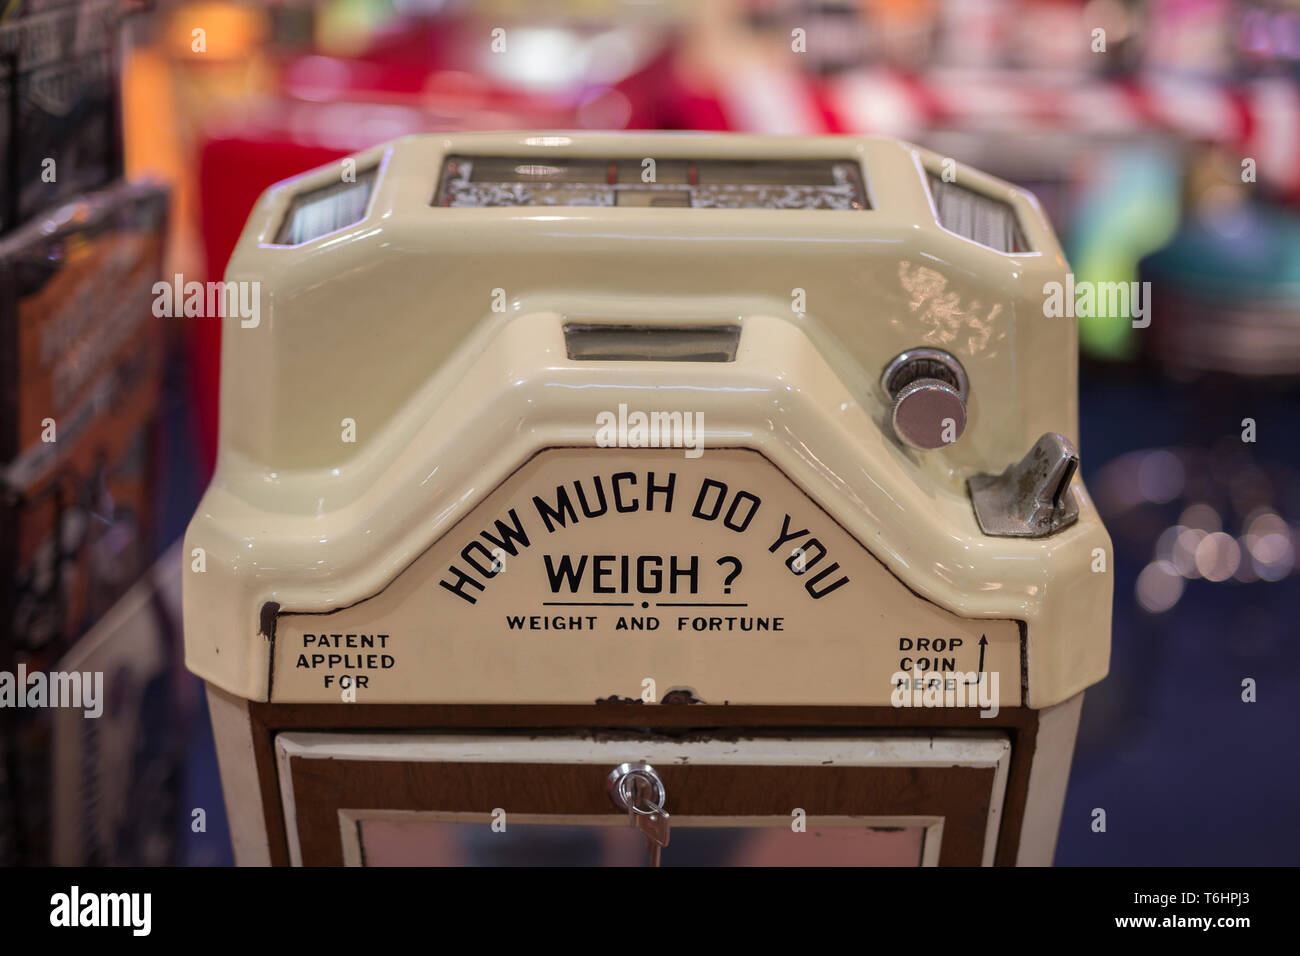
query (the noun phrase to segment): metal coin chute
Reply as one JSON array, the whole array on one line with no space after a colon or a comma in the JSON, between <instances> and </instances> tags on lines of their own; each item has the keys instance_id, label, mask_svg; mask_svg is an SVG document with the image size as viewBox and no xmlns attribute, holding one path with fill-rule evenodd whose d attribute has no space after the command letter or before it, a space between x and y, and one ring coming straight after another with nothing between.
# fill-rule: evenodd
<instances>
[{"instance_id":1,"label":"metal coin chute","mask_svg":"<svg viewBox=\"0 0 1300 956\"><path fill-rule=\"evenodd\" d=\"M1079 508L1070 487L1078 466L1078 456L1071 441L1058 434L1049 433L1039 439L1022 460L997 476L975 475L968 480L975 513L985 534L996 536L1041 537L1054 534L1079 520Z\"/></svg>"}]
</instances>

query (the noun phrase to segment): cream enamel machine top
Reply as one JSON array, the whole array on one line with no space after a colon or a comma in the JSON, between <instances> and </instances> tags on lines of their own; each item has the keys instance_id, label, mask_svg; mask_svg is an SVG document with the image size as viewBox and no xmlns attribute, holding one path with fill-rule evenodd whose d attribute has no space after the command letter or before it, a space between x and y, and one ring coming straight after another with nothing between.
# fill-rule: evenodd
<instances>
[{"instance_id":1,"label":"cream enamel machine top","mask_svg":"<svg viewBox=\"0 0 1300 956\"><path fill-rule=\"evenodd\" d=\"M206 681L236 854L242 864L634 862L676 862L1051 863L1083 691L1107 673L1111 605L1110 542L1077 472L1076 327L1043 314L1043 287L1068 271L1060 247L1032 195L942 157L893 140L650 134L458 134L408 137L270 188L253 210L225 277L258 297L255 317L224 319L220 448L216 473L187 532L184 604L186 664Z\"/></svg>"}]
</instances>

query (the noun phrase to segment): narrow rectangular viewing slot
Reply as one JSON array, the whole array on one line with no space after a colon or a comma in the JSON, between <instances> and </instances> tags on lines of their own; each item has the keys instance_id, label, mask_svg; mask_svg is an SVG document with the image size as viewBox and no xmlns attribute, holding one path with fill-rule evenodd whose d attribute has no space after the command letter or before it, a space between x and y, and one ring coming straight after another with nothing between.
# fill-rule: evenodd
<instances>
[{"instance_id":1,"label":"narrow rectangular viewing slot","mask_svg":"<svg viewBox=\"0 0 1300 956\"><path fill-rule=\"evenodd\" d=\"M861 166L854 160L707 160L550 157L446 156L432 205L443 207L558 206L579 207L648 207L694 209L836 210L862 211L870 208Z\"/></svg>"},{"instance_id":2,"label":"narrow rectangular viewing slot","mask_svg":"<svg viewBox=\"0 0 1300 956\"><path fill-rule=\"evenodd\" d=\"M940 224L948 230L994 250L1005 253L1018 253L1032 251L1020 227L1014 208L1005 201L984 195L954 182L946 182L939 176L931 172L927 179Z\"/></svg>"},{"instance_id":3,"label":"narrow rectangular viewing slot","mask_svg":"<svg viewBox=\"0 0 1300 956\"><path fill-rule=\"evenodd\" d=\"M571 360L586 361L667 362L734 362L740 334L740 326L677 327L578 324L570 323L564 326L567 355Z\"/></svg>"},{"instance_id":4,"label":"narrow rectangular viewing slot","mask_svg":"<svg viewBox=\"0 0 1300 956\"><path fill-rule=\"evenodd\" d=\"M275 243L282 245L299 245L359 222L364 218L377 175L377 167L372 167L356 174L355 180L335 183L305 191L294 197L276 236Z\"/></svg>"}]
</instances>

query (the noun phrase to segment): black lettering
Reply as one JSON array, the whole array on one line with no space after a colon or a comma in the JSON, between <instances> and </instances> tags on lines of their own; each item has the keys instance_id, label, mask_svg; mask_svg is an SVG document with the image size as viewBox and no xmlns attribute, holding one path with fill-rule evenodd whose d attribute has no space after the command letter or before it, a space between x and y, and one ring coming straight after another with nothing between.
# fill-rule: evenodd
<instances>
[{"instance_id":1,"label":"black lettering","mask_svg":"<svg viewBox=\"0 0 1300 956\"><path fill-rule=\"evenodd\" d=\"M615 560L615 555L594 555L592 560L594 581L593 592L600 594L609 594L616 593L616 588L602 584L602 580L614 572L605 565Z\"/></svg>"},{"instance_id":2,"label":"black lettering","mask_svg":"<svg viewBox=\"0 0 1300 956\"><path fill-rule=\"evenodd\" d=\"M670 592L674 594L682 593L677 583L678 578L685 577L689 582L689 593L694 594L698 593L698 556L691 556L689 567L683 568L678 566L678 558L674 555L670 560Z\"/></svg>"},{"instance_id":3,"label":"black lettering","mask_svg":"<svg viewBox=\"0 0 1300 956\"><path fill-rule=\"evenodd\" d=\"M496 557L482 542L473 541L459 552L462 558L482 575L489 578L498 573L496 569ZM489 560L486 567L480 565L473 555L476 550L482 553Z\"/></svg>"},{"instance_id":4,"label":"black lettering","mask_svg":"<svg viewBox=\"0 0 1300 956\"><path fill-rule=\"evenodd\" d=\"M848 582L848 576L842 576L837 580L819 591L815 589L815 585L824 578L836 571L840 567L837 561L804 584L805 588L814 599L819 599L831 593Z\"/></svg>"},{"instance_id":5,"label":"black lettering","mask_svg":"<svg viewBox=\"0 0 1300 956\"><path fill-rule=\"evenodd\" d=\"M558 525L563 528L570 522L576 523L578 519L572 503L565 489L561 486L556 488L556 508L552 509L545 501L538 496L534 496L532 500L549 533L553 533L558 519Z\"/></svg>"},{"instance_id":6,"label":"black lettering","mask_svg":"<svg viewBox=\"0 0 1300 956\"><path fill-rule=\"evenodd\" d=\"M760 499L748 492L741 491L735 498L724 520L724 525L733 531L740 532L745 531L761 503ZM739 506L745 500L753 502L741 524L735 524L733 520Z\"/></svg>"},{"instance_id":7,"label":"black lettering","mask_svg":"<svg viewBox=\"0 0 1300 956\"><path fill-rule=\"evenodd\" d=\"M576 593L582 578L587 560L586 554L581 556L575 569L570 555L564 555L559 559L558 568L553 564L552 556L548 554L543 556L552 593L559 593L562 585L567 580L570 593Z\"/></svg>"},{"instance_id":8,"label":"black lettering","mask_svg":"<svg viewBox=\"0 0 1300 956\"><path fill-rule=\"evenodd\" d=\"M456 594L471 604L476 604L477 598L466 593L463 590L466 585L471 585L481 591L486 590L484 585L455 566L450 566L449 571L455 578L455 584L449 583L444 579L439 582L440 586Z\"/></svg>"},{"instance_id":9,"label":"black lettering","mask_svg":"<svg viewBox=\"0 0 1300 956\"><path fill-rule=\"evenodd\" d=\"M811 538L797 549L798 553L792 553L785 561L786 565L797 574L803 574L816 563L826 556L827 551L817 538ZM808 554L814 548L818 549L817 557L809 558ZM797 570L796 565L802 558L802 568Z\"/></svg>"},{"instance_id":10,"label":"black lettering","mask_svg":"<svg viewBox=\"0 0 1300 956\"><path fill-rule=\"evenodd\" d=\"M527 548L530 542L515 509L511 508L507 514L513 524L513 528L506 526L504 522L499 519L495 521L496 531L500 538L495 537L488 531L481 532L481 536L491 543L511 556L517 556L518 552L514 542L519 541L520 547Z\"/></svg>"},{"instance_id":11,"label":"black lettering","mask_svg":"<svg viewBox=\"0 0 1300 956\"><path fill-rule=\"evenodd\" d=\"M715 480L706 478L702 484L698 497L692 512L692 516L708 520L713 520L717 518L727 494L728 489L726 484ZM718 492L717 499L710 513L706 514L702 509L708 494L713 488Z\"/></svg>"},{"instance_id":12,"label":"black lettering","mask_svg":"<svg viewBox=\"0 0 1300 956\"><path fill-rule=\"evenodd\" d=\"M784 543L809 533L807 529L802 530L790 533L789 528L792 520L790 515L786 514L784 517L780 536L769 548L769 553L775 553Z\"/></svg>"},{"instance_id":13,"label":"black lettering","mask_svg":"<svg viewBox=\"0 0 1300 956\"><path fill-rule=\"evenodd\" d=\"M665 497L663 511L669 513L672 509L672 503L676 476L675 473L670 473L667 478L666 484L656 486L654 472L648 472L647 511L654 511L655 494L662 493Z\"/></svg>"},{"instance_id":14,"label":"black lettering","mask_svg":"<svg viewBox=\"0 0 1300 956\"><path fill-rule=\"evenodd\" d=\"M599 510L594 510L590 507L580 482L575 481L575 490L579 499L579 503L585 517L594 518L603 515L607 510L607 504L602 479L598 476L594 476L592 480L599 502Z\"/></svg>"},{"instance_id":15,"label":"black lettering","mask_svg":"<svg viewBox=\"0 0 1300 956\"><path fill-rule=\"evenodd\" d=\"M628 471L612 475L613 496L616 510L621 513L628 513L638 511L639 503L635 502L629 506L625 506L620 489L620 482L627 481L634 485L636 484L636 476Z\"/></svg>"},{"instance_id":16,"label":"black lettering","mask_svg":"<svg viewBox=\"0 0 1300 956\"><path fill-rule=\"evenodd\" d=\"M639 593L654 594L660 593L662 589L662 560L659 556L651 555L644 555L637 558L637 589Z\"/></svg>"}]
</instances>

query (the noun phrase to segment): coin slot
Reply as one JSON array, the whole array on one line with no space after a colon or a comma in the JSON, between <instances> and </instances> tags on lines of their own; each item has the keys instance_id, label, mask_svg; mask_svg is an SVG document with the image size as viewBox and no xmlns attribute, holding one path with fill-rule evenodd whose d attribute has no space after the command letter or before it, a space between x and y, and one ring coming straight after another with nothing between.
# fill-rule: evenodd
<instances>
[{"instance_id":1,"label":"coin slot","mask_svg":"<svg viewBox=\"0 0 1300 956\"><path fill-rule=\"evenodd\" d=\"M660 362L734 362L740 335L740 326L676 327L580 324L569 323L564 328L567 355L571 360L584 361Z\"/></svg>"}]
</instances>

